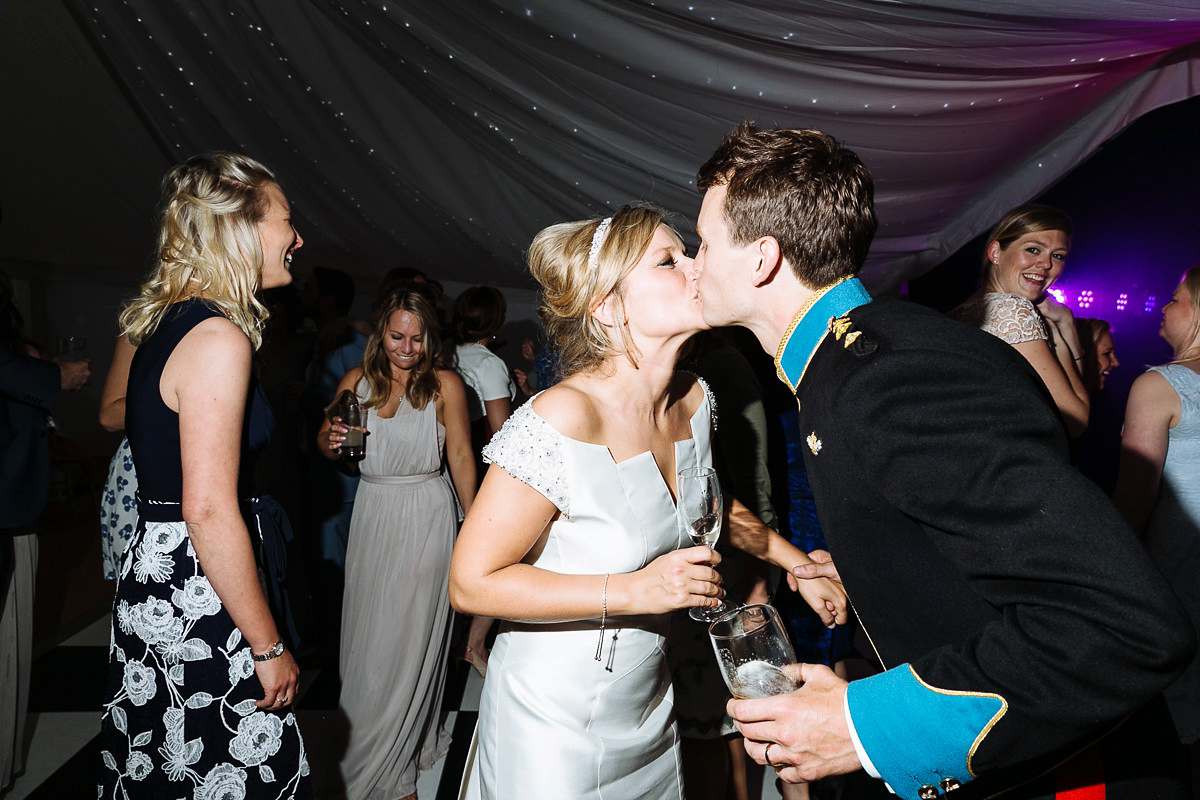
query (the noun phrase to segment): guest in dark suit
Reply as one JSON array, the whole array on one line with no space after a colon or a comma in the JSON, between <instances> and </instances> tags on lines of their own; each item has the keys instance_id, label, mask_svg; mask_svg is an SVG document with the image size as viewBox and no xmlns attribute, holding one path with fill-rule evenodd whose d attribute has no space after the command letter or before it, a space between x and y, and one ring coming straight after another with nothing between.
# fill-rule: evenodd
<instances>
[{"instance_id":1,"label":"guest in dark suit","mask_svg":"<svg viewBox=\"0 0 1200 800\"><path fill-rule=\"evenodd\" d=\"M1182 609L1106 497L1069 465L1064 425L1042 382L1020 355L994 337L899 300L872 300L855 276L861 266L876 228L871 177L857 156L818 131L761 131L747 123L733 132L700 171L698 185L706 190L699 221L698 285L709 324L747 326L776 358L777 374L798 395L806 460L818 511L842 580L885 671L848 684L823 665L797 665L800 691L762 700L733 700L727 709L746 738L747 752L792 783L865 769L903 798L1051 797L1066 790L1090 791L1077 797L1185 798L1188 784L1159 694L1186 663L1195 645Z\"/></svg>"},{"instance_id":2,"label":"guest in dark suit","mask_svg":"<svg viewBox=\"0 0 1200 800\"><path fill-rule=\"evenodd\" d=\"M36 349L22 338L21 323L8 276L0 270L0 794L24 768L24 734L30 676L32 639L32 607L37 558L37 540L34 526L46 503L50 481L49 435L47 416L62 390L79 390L90 377L90 361L56 362L38 358Z\"/></svg>"}]
</instances>

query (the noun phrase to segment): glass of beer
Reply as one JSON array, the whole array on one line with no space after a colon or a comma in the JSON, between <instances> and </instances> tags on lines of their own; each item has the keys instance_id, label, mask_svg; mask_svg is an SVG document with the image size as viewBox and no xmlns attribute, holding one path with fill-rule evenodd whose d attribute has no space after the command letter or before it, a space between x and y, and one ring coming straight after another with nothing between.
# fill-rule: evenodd
<instances>
[{"instance_id":1,"label":"glass of beer","mask_svg":"<svg viewBox=\"0 0 1200 800\"><path fill-rule=\"evenodd\" d=\"M796 661L793 647L783 627L777 611L772 605L754 604L732 610L715 619L709 626L710 638L724 679L733 696L742 699L756 699L795 691L800 685L782 668Z\"/></svg>"}]
</instances>

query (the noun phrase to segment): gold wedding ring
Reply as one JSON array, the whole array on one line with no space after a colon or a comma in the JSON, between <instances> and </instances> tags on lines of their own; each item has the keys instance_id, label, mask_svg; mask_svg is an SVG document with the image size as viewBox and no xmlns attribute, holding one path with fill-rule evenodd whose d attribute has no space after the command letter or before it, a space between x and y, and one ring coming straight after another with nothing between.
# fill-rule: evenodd
<instances>
[{"instance_id":1,"label":"gold wedding ring","mask_svg":"<svg viewBox=\"0 0 1200 800\"><path fill-rule=\"evenodd\" d=\"M767 766L777 769L782 768L784 764L776 764L772 762L769 755L770 749L775 743L772 742L767 744L764 750L764 760Z\"/></svg>"}]
</instances>

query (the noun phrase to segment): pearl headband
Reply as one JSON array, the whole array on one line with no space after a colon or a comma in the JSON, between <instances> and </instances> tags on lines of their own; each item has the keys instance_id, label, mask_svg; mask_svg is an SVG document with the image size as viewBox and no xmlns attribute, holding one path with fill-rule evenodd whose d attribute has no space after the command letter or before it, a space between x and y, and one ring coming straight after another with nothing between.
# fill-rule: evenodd
<instances>
[{"instance_id":1,"label":"pearl headband","mask_svg":"<svg viewBox=\"0 0 1200 800\"><path fill-rule=\"evenodd\" d=\"M589 271L594 271L598 268L599 256L599 252L604 243L607 233L612 222L613 217L606 217L599 225L593 235L589 252L587 265L588 264Z\"/></svg>"}]
</instances>

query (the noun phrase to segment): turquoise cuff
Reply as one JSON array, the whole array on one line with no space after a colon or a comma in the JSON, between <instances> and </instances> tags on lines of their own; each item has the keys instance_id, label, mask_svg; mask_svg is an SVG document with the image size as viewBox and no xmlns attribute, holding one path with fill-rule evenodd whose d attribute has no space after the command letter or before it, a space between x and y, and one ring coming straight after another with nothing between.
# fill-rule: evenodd
<instances>
[{"instance_id":1,"label":"turquoise cuff","mask_svg":"<svg viewBox=\"0 0 1200 800\"><path fill-rule=\"evenodd\" d=\"M974 778L969 762L977 746L1006 711L1008 705L1000 695L943 690L928 685L920 679L910 665L906 664L868 678L851 682L847 690L847 703L852 723L862 746L882 778L897 796L911 800L934 796L930 791L944 792L948 787L964 785Z\"/></svg>"}]
</instances>

